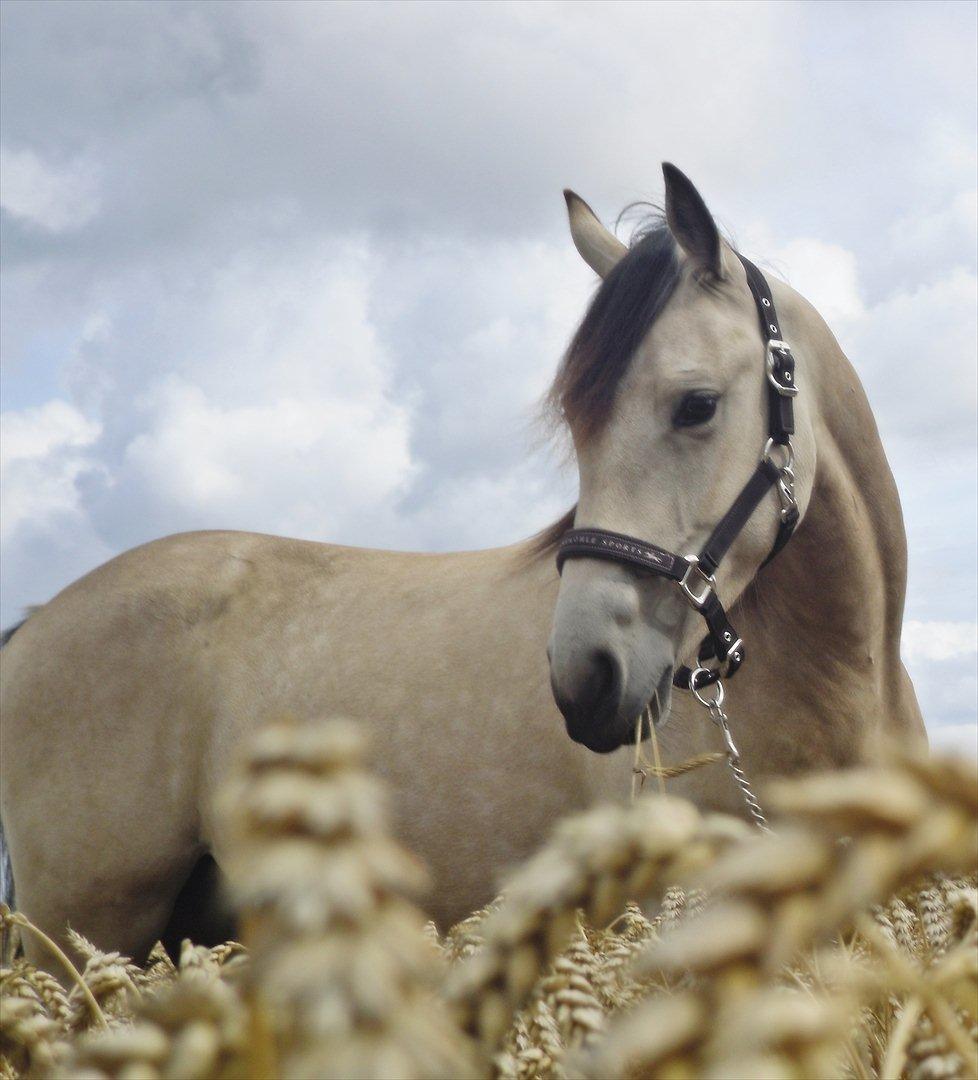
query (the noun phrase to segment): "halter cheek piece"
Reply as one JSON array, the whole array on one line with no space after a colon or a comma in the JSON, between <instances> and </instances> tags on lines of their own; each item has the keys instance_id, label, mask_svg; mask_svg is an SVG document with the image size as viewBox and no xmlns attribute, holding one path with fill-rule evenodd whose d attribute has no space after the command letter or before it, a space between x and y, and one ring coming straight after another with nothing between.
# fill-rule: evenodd
<instances>
[{"instance_id":1,"label":"halter cheek piece","mask_svg":"<svg viewBox=\"0 0 978 1080\"><path fill-rule=\"evenodd\" d=\"M744 646L717 596L715 574L721 561L766 494L776 485L781 502L780 523L775 543L764 566L786 545L800 517L794 493L793 455L790 438L794 431L793 398L798 394L794 373L795 362L788 345L784 342L771 291L761 270L739 254L759 316L765 348L765 363L768 388L768 438L754 472L697 555L679 555L638 538L601 529L573 529L564 534L557 551L558 572L570 557L593 557L629 564L675 581L688 603L704 617L708 632L698 652L699 666L694 670L682 665L675 673L673 683L677 688L696 690L734 674L744 661ZM718 666L708 669L703 665L714 658Z\"/></svg>"}]
</instances>

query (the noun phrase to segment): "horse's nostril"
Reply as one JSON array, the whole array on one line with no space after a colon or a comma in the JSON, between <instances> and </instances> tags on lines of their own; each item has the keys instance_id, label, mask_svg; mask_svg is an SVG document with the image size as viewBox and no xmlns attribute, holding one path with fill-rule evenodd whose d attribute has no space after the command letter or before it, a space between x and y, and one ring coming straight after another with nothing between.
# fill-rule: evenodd
<instances>
[{"instance_id":1,"label":"horse's nostril","mask_svg":"<svg viewBox=\"0 0 978 1080\"><path fill-rule=\"evenodd\" d=\"M564 718L567 730L572 739L594 750L602 752L617 747L617 717L626 676L622 660L613 649L605 647L591 647L575 653L574 649L563 655L556 642L553 653L558 662L551 667L551 684L555 702Z\"/></svg>"},{"instance_id":2,"label":"horse's nostril","mask_svg":"<svg viewBox=\"0 0 978 1080\"><path fill-rule=\"evenodd\" d=\"M619 707L622 682L621 666L613 653L600 649L591 654L589 663L581 665L577 670L577 677L561 687L555 679L553 685L555 700L564 717L567 731L571 738L596 752L609 752L621 745L614 722Z\"/></svg>"},{"instance_id":3,"label":"horse's nostril","mask_svg":"<svg viewBox=\"0 0 978 1080\"><path fill-rule=\"evenodd\" d=\"M611 654L602 649L593 654L590 665L582 672L577 689L572 701L568 702L569 708L561 708L566 717L573 713L577 722L590 724L603 719L606 712L614 709L617 704L617 698L619 678L619 665Z\"/></svg>"},{"instance_id":4,"label":"horse's nostril","mask_svg":"<svg viewBox=\"0 0 978 1080\"><path fill-rule=\"evenodd\" d=\"M616 666L608 653L602 651L595 654L588 692L588 696L593 704L598 704L605 700L614 687Z\"/></svg>"}]
</instances>

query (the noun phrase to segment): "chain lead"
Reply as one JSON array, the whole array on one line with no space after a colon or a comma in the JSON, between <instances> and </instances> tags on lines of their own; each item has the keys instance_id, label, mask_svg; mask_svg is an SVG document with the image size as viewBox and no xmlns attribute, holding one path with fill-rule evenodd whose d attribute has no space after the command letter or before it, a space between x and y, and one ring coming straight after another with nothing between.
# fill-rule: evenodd
<instances>
[{"instance_id":1,"label":"chain lead","mask_svg":"<svg viewBox=\"0 0 978 1080\"><path fill-rule=\"evenodd\" d=\"M729 718L722 708L725 694L722 682L718 679L712 685L715 691L713 698L706 698L696 684L697 675L708 674L708 669L698 667L690 676L690 688L699 703L707 708L713 721L720 729L723 735L727 754L727 763L740 789L749 814L758 828L765 832L772 832L750 783L741 767L739 750L734 742L729 724Z\"/></svg>"}]
</instances>

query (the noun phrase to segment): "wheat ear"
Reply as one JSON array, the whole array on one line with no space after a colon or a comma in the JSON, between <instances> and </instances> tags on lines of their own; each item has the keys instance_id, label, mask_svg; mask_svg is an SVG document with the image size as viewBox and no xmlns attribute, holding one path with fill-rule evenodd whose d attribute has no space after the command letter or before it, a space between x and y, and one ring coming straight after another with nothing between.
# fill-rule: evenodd
<instances>
[{"instance_id":1,"label":"wheat ear","mask_svg":"<svg viewBox=\"0 0 978 1080\"><path fill-rule=\"evenodd\" d=\"M76 967L57 943L37 927L25 916L19 912L13 912L5 905L0 905L0 922L14 926L30 933L54 956L63 967L85 1003L95 1023L103 1028L107 1026L106 1018L97 1000Z\"/></svg>"},{"instance_id":2,"label":"wheat ear","mask_svg":"<svg viewBox=\"0 0 978 1080\"><path fill-rule=\"evenodd\" d=\"M778 834L752 837L731 847L694 881L724 899L694 922L651 944L633 965L636 976L693 974L699 978L695 989L645 1004L610 1030L608 1040L582 1064L587 1076L610 1076L636 1068L643 1076L764 1074L774 1076L835 1075L834 1066L855 1002L840 990L832 999L776 986L781 971L804 950L852 926L860 912L929 871L973 872L978 861L978 779L973 768L960 762L904 760L888 768L852 770L769 785L764 801L781 816Z\"/></svg>"},{"instance_id":3,"label":"wheat ear","mask_svg":"<svg viewBox=\"0 0 978 1080\"><path fill-rule=\"evenodd\" d=\"M446 984L446 995L456 1009L463 1027L478 1038L484 1053L491 1056L540 975L574 935L579 909L593 925L603 925L620 912L626 901L646 898L673 882L677 876L710 862L717 852L747 833L747 827L731 818L703 817L690 803L667 795L642 795L629 806L605 805L559 823L551 842L520 868L505 887L501 904L485 918L480 928L484 941L481 950L452 969Z\"/></svg>"},{"instance_id":4,"label":"wheat ear","mask_svg":"<svg viewBox=\"0 0 978 1080\"><path fill-rule=\"evenodd\" d=\"M125 1022L105 1031L90 1031L77 1036L52 1075L60 1080L209 1080L244 1076L247 1015L239 984L246 965L239 946L231 945L209 950L184 941L179 966L164 965L170 977L164 979L157 973L138 999L133 999L134 1009ZM138 978L143 981L146 973L141 971Z\"/></svg>"},{"instance_id":5,"label":"wheat ear","mask_svg":"<svg viewBox=\"0 0 978 1080\"><path fill-rule=\"evenodd\" d=\"M364 771L365 743L355 725L340 720L319 724L278 724L263 730L248 746L244 762L220 798L228 843L227 868L243 919L245 939L253 953L253 973L249 987L253 1031L251 1058L292 1077L462 1077L475 1074L470 1048L435 993L443 974L443 961L424 929L424 915L409 901L427 882L421 865L388 837L382 785Z\"/></svg>"}]
</instances>

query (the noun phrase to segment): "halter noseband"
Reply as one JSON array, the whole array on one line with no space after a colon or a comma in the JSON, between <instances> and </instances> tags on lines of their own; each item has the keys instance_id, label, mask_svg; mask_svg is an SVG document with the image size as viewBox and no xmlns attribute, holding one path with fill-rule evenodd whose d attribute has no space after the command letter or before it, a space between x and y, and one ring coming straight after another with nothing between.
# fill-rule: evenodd
<instances>
[{"instance_id":1,"label":"halter noseband","mask_svg":"<svg viewBox=\"0 0 978 1080\"><path fill-rule=\"evenodd\" d=\"M756 469L697 555L681 556L642 539L602 529L573 529L564 534L556 555L559 573L568 557L594 557L633 565L676 582L687 601L705 620L708 632L698 652L699 667L694 671L685 665L678 668L672 681L677 688L695 690L734 674L744 661L744 645L730 621L717 594L715 575L722 559L768 491L776 484L781 502L779 533L764 566L785 546L800 518L794 492L793 455L790 438L794 431L793 398L798 394L794 373L795 362L788 345L784 342L771 291L762 272L739 253L758 312L764 344L768 394L769 436ZM704 661L716 658L718 667L705 670Z\"/></svg>"}]
</instances>

